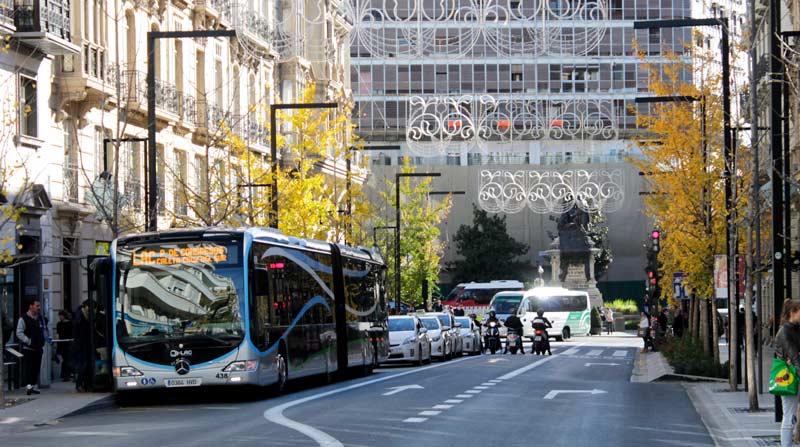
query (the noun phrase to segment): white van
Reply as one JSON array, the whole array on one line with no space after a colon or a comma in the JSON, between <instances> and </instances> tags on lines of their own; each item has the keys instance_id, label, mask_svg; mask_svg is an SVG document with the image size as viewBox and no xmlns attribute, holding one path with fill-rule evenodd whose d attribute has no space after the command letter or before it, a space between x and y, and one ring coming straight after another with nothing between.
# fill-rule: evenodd
<instances>
[{"instance_id":1,"label":"white van","mask_svg":"<svg viewBox=\"0 0 800 447\"><path fill-rule=\"evenodd\" d=\"M573 335L587 335L590 330L590 312L591 308L588 293L580 291L574 291L559 287L537 287L526 292L519 306L517 314L522 321L524 327L523 336L532 339L533 335L532 321L536 318L538 309L544 310L544 316L552 323L553 328L548 330L549 337L555 337L558 342L569 338Z\"/></svg>"},{"instance_id":2,"label":"white van","mask_svg":"<svg viewBox=\"0 0 800 447\"><path fill-rule=\"evenodd\" d=\"M499 320L504 321L513 314L515 315L518 313L519 305L525 295L525 291L506 291L496 293L487 307L486 312L482 317L483 321L487 320L490 311L494 311ZM507 330L505 326L500 326L500 337L505 339Z\"/></svg>"}]
</instances>

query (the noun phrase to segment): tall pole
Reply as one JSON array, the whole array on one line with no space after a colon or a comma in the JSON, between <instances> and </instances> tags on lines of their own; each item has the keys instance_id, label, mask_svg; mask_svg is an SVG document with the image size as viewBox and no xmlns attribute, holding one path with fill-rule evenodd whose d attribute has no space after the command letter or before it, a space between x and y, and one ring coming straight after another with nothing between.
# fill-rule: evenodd
<instances>
[{"instance_id":1,"label":"tall pole","mask_svg":"<svg viewBox=\"0 0 800 447\"><path fill-rule=\"evenodd\" d=\"M147 32L147 74L146 78L147 88L147 112L148 146L147 156L148 162L148 192L146 213L146 227L147 231L157 231L158 225L157 219L158 187L156 171L157 161L156 136L156 118L155 65L156 61L155 52L155 46L156 32Z\"/></svg>"},{"instance_id":2,"label":"tall pole","mask_svg":"<svg viewBox=\"0 0 800 447\"><path fill-rule=\"evenodd\" d=\"M396 211L395 234L395 310L396 314L400 314L400 295L401 291L400 262L400 222L401 218L400 201L400 174L398 173L395 177L395 199Z\"/></svg>"},{"instance_id":3,"label":"tall pole","mask_svg":"<svg viewBox=\"0 0 800 447\"><path fill-rule=\"evenodd\" d=\"M751 201L753 212L751 217L754 222L754 241L755 247L754 260L750 263L753 271L751 272L755 280L755 299L758 319L763 317L761 298L761 271L760 266L761 262L760 215L759 178L760 172L760 148L758 136L758 125L759 121L758 100L757 79L759 75L758 70L756 37L758 33L758 24L756 20L755 1L750 0L749 9L752 41L750 47L751 70L750 77L751 101L751 144L753 163ZM761 346L761 331L756 328L754 336L756 353L756 371L757 394L763 393L762 375L763 363L763 352ZM752 255L749 250L747 255ZM746 306L745 312L749 312ZM748 323L748 328L752 325Z\"/></svg>"}]
</instances>

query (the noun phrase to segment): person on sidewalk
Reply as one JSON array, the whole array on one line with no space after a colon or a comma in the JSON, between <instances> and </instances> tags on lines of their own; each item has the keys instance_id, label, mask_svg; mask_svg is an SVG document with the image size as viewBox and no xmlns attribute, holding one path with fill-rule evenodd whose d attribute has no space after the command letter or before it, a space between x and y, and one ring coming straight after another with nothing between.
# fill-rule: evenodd
<instances>
[{"instance_id":1,"label":"person on sidewalk","mask_svg":"<svg viewBox=\"0 0 800 447\"><path fill-rule=\"evenodd\" d=\"M783 311L781 319L781 326L775 338L775 345L777 357L796 367L800 367L800 300L787 300L783 303ZM793 427L796 422L796 413L798 405L798 395L791 396L781 396L783 415L780 433L782 447L792 447Z\"/></svg>"},{"instance_id":2,"label":"person on sidewalk","mask_svg":"<svg viewBox=\"0 0 800 447\"><path fill-rule=\"evenodd\" d=\"M72 324L68 312L61 310L58 315L59 319L56 328L57 337L60 342L57 344L56 353L60 358L61 362L61 367L60 378L65 382L71 380L72 374L72 363L70 359L70 342L62 341L60 340L68 340L72 339Z\"/></svg>"},{"instance_id":3,"label":"person on sidewalk","mask_svg":"<svg viewBox=\"0 0 800 447\"><path fill-rule=\"evenodd\" d=\"M613 333L614 329L614 318L613 314L614 314L612 309L608 307L606 307L604 313L604 318L606 323L607 329L607 335L611 335Z\"/></svg>"},{"instance_id":4,"label":"person on sidewalk","mask_svg":"<svg viewBox=\"0 0 800 447\"><path fill-rule=\"evenodd\" d=\"M16 336L20 342L22 347L23 359L23 380L26 385L26 395L39 394L38 383L45 340L45 328L41 323L44 321L39 316L41 309L41 303L37 298L28 303L28 310L20 318L17 325Z\"/></svg>"},{"instance_id":5,"label":"person on sidewalk","mask_svg":"<svg viewBox=\"0 0 800 447\"><path fill-rule=\"evenodd\" d=\"M89 303L86 299L76 311L73 320L73 340L70 354L73 361L73 369L75 373L75 384L77 392L88 392L91 388L90 380L94 357L91 351L91 328L89 320Z\"/></svg>"},{"instance_id":6,"label":"person on sidewalk","mask_svg":"<svg viewBox=\"0 0 800 447\"><path fill-rule=\"evenodd\" d=\"M642 337L644 345L640 352L644 353L646 352L651 344L650 339L650 320L649 315L645 312L641 312L641 316L639 326L639 335Z\"/></svg>"},{"instance_id":7,"label":"person on sidewalk","mask_svg":"<svg viewBox=\"0 0 800 447\"><path fill-rule=\"evenodd\" d=\"M681 338L683 334L685 327L686 329L687 323L686 318L684 317L682 309L678 308L676 312L673 322L673 335L677 338Z\"/></svg>"}]
</instances>

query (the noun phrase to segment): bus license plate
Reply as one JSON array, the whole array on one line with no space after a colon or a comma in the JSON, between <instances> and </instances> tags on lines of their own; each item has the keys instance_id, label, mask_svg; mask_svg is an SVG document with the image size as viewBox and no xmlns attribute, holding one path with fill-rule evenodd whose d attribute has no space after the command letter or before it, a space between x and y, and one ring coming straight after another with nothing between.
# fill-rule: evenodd
<instances>
[{"instance_id":1,"label":"bus license plate","mask_svg":"<svg viewBox=\"0 0 800 447\"><path fill-rule=\"evenodd\" d=\"M165 379L165 387L186 387L199 386L203 383L201 378L177 378L175 379Z\"/></svg>"}]
</instances>

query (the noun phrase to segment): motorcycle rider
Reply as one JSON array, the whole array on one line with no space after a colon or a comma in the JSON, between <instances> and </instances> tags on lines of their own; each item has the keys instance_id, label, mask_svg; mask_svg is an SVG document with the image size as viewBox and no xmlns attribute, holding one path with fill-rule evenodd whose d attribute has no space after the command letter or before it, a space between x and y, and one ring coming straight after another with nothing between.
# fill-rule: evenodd
<instances>
[{"instance_id":1,"label":"motorcycle rider","mask_svg":"<svg viewBox=\"0 0 800 447\"><path fill-rule=\"evenodd\" d=\"M537 309L537 317L533 319L532 324L534 330L542 330L544 334L548 355L552 355L550 347L549 339L549 335L547 331L548 328L552 328L552 324L544 315L544 311L541 309Z\"/></svg>"},{"instance_id":2,"label":"motorcycle rider","mask_svg":"<svg viewBox=\"0 0 800 447\"><path fill-rule=\"evenodd\" d=\"M490 309L489 316L484 324L483 322L484 330L488 331L490 327L490 323L495 323L495 325L499 327L501 324L499 320L496 315L496 311ZM489 347L488 332L484 336L484 348Z\"/></svg>"},{"instance_id":3,"label":"motorcycle rider","mask_svg":"<svg viewBox=\"0 0 800 447\"><path fill-rule=\"evenodd\" d=\"M520 319L515 315L511 315L506 319L504 324L507 329L516 331L518 338L518 344L519 350L521 354L525 354L522 341L523 325ZM507 347L504 351L504 355L507 351Z\"/></svg>"}]
</instances>

